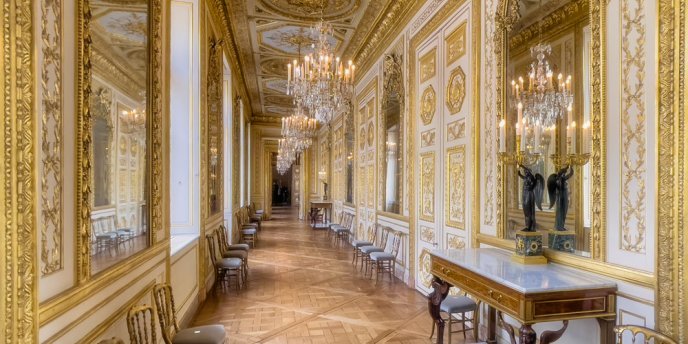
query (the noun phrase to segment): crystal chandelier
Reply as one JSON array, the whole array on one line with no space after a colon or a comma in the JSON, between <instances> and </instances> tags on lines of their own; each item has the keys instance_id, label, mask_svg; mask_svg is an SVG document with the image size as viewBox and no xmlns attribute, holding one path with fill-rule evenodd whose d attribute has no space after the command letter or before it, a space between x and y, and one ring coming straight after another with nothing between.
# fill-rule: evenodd
<instances>
[{"instance_id":1,"label":"crystal chandelier","mask_svg":"<svg viewBox=\"0 0 688 344\"><path fill-rule=\"evenodd\" d=\"M287 65L288 75L286 94L294 97L295 104L306 109L321 123L328 124L339 110L347 110L353 94L353 85L355 66L351 60L345 65L339 57L335 57L328 38L333 36L333 30L331 24L325 22L321 19L311 31L317 35L317 42L312 45L314 52L305 55L301 61L296 59Z\"/></svg>"},{"instance_id":2,"label":"crystal chandelier","mask_svg":"<svg viewBox=\"0 0 688 344\"><path fill-rule=\"evenodd\" d=\"M562 74L558 74L556 86L553 79L553 73L546 58L551 52L551 45L539 44L531 48L531 54L536 60L531 65L527 88L523 76L511 81L512 93L518 114L518 123L521 127L534 126L542 128L550 128L556 125L557 120L564 117L566 113L572 111L573 95L570 74L565 80Z\"/></svg>"},{"instance_id":3,"label":"crystal chandelier","mask_svg":"<svg viewBox=\"0 0 688 344\"><path fill-rule=\"evenodd\" d=\"M312 143L312 138L317 127L317 123L316 120L304 114L303 109L298 105L294 112L291 116L282 119L282 131L281 133L284 138L290 138L297 152L300 152L308 148Z\"/></svg>"},{"instance_id":4,"label":"crystal chandelier","mask_svg":"<svg viewBox=\"0 0 688 344\"><path fill-rule=\"evenodd\" d=\"M296 159L298 153L295 147L295 140L291 138L283 138L278 141L277 170L280 175L282 175L287 172L293 163Z\"/></svg>"}]
</instances>

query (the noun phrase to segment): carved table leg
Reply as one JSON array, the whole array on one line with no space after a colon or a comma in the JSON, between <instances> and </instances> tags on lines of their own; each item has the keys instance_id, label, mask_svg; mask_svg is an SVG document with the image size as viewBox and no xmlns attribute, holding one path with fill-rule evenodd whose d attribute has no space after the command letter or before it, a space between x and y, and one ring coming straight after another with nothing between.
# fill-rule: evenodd
<instances>
[{"instance_id":1,"label":"carved table leg","mask_svg":"<svg viewBox=\"0 0 688 344\"><path fill-rule=\"evenodd\" d=\"M430 315L434 322L434 326L437 327L438 332L437 339L437 343L443 343L444 325L444 321L440 315L440 306L443 300L447 297L450 287L448 283L436 277L435 276L432 283L433 291L428 298L428 307Z\"/></svg>"},{"instance_id":2,"label":"carved table leg","mask_svg":"<svg viewBox=\"0 0 688 344\"><path fill-rule=\"evenodd\" d=\"M616 320L615 318L608 319L598 318L597 320L599 324L600 330L600 344L614 344L616 341L615 334L612 328L615 326Z\"/></svg>"},{"instance_id":3,"label":"carved table leg","mask_svg":"<svg viewBox=\"0 0 688 344\"><path fill-rule=\"evenodd\" d=\"M519 330L519 336L520 340L519 343L522 344L536 344L537 336L536 332L534 330L531 325L522 325Z\"/></svg>"}]
</instances>

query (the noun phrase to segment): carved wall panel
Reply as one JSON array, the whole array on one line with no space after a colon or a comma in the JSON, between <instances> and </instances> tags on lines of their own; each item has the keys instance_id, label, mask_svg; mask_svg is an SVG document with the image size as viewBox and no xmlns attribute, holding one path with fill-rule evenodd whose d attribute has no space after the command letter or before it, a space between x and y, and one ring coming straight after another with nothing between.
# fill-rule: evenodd
<instances>
[{"instance_id":1,"label":"carved wall panel","mask_svg":"<svg viewBox=\"0 0 688 344\"><path fill-rule=\"evenodd\" d=\"M419 257L419 275L422 285L426 288L430 288L432 283L433 275L430 273L431 269L431 261L429 253L427 250L423 249Z\"/></svg>"},{"instance_id":2,"label":"carved wall panel","mask_svg":"<svg viewBox=\"0 0 688 344\"><path fill-rule=\"evenodd\" d=\"M434 88L430 84L423 92L421 99L421 110L420 115L423 125L429 125L432 121L434 117L436 109L436 94Z\"/></svg>"},{"instance_id":3,"label":"carved wall panel","mask_svg":"<svg viewBox=\"0 0 688 344\"><path fill-rule=\"evenodd\" d=\"M447 150L445 163L446 167L445 178L445 197L444 201L445 207L445 224L450 227L461 229L465 229L466 205L466 157L465 146L454 147Z\"/></svg>"},{"instance_id":4,"label":"carved wall panel","mask_svg":"<svg viewBox=\"0 0 688 344\"><path fill-rule=\"evenodd\" d=\"M499 216L496 195L499 175L497 169L497 150L498 144L496 135L498 118L496 106L496 60L495 55L497 48L494 41L497 7L499 0L485 0L484 12L484 21L481 35L483 50L482 56L481 95L482 100L481 123L481 146L480 155L482 180L481 185L481 223L494 229L496 224L496 220Z\"/></svg>"},{"instance_id":5,"label":"carved wall panel","mask_svg":"<svg viewBox=\"0 0 688 344\"><path fill-rule=\"evenodd\" d=\"M450 123L446 125L447 131L446 135L448 143L449 142L459 139L465 138L466 130L466 123L465 119L461 119Z\"/></svg>"},{"instance_id":6,"label":"carved wall panel","mask_svg":"<svg viewBox=\"0 0 688 344\"><path fill-rule=\"evenodd\" d=\"M420 60L420 84L430 79L436 75L436 54L437 50L435 48L421 57Z\"/></svg>"},{"instance_id":7,"label":"carved wall panel","mask_svg":"<svg viewBox=\"0 0 688 344\"><path fill-rule=\"evenodd\" d=\"M435 231L433 228L426 226L421 225L420 228L420 240L431 245L435 243Z\"/></svg>"},{"instance_id":8,"label":"carved wall panel","mask_svg":"<svg viewBox=\"0 0 688 344\"><path fill-rule=\"evenodd\" d=\"M446 97L446 103L451 115L452 114L455 114L461 111L462 106L465 98L466 92L466 76L461 66L457 66L451 73L449 78L449 82L447 86Z\"/></svg>"},{"instance_id":9,"label":"carved wall panel","mask_svg":"<svg viewBox=\"0 0 688 344\"><path fill-rule=\"evenodd\" d=\"M447 237L446 245L448 249L462 249L466 248L466 243L464 238L450 233L449 234L448 232Z\"/></svg>"},{"instance_id":10,"label":"carved wall panel","mask_svg":"<svg viewBox=\"0 0 688 344\"><path fill-rule=\"evenodd\" d=\"M447 66L451 64L466 54L466 28L467 22L463 22L455 29L445 38L445 46L446 54L445 63Z\"/></svg>"},{"instance_id":11,"label":"carved wall panel","mask_svg":"<svg viewBox=\"0 0 688 344\"><path fill-rule=\"evenodd\" d=\"M433 129L429 130L428 130L421 133L421 148L429 147L434 145L436 140L436 131Z\"/></svg>"},{"instance_id":12,"label":"carved wall panel","mask_svg":"<svg viewBox=\"0 0 688 344\"><path fill-rule=\"evenodd\" d=\"M425 221L434 222L435 206L435 153L433 152L422 153L420 164L421 181L420 190L421 192L419 202L420 200L420 218Z\"/></svg>"}]
</instances>

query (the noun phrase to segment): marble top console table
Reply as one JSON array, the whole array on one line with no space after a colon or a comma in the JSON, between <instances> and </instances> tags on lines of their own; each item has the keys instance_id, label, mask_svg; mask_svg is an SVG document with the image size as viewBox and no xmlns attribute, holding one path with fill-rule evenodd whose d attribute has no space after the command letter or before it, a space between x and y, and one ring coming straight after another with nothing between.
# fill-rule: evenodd
<instances>
[{"instance_id":1,"label":"marble top console table","mask_svg":"<svg viewBox=\"0 0 688 344\"><path fill-rule=\"evenodd\" d=\"M456 286L489 306L488 319L488 343L496 343L496 324L498 320L515 342L516 331L502 320L501 313L505 313L519 321L522 325L518 332L521 344L535 344L537 335L531 325L540 322L563 321L563 328L558 331L546 331L541 334L540 343L550 343L559 339L566 329L569 320L591 318L597 319L601 328L601 344L614 344L613 328L616 316L616 283L598 275L558 264L524 265L511 260L511 253L505 250L489 248L456 250L437 250L430 252L434 291L429 297L429 310L438 328L438 343L442 342L444 322L439 315L439 306L446 296L451 286Z\"/></svg>"}]
</instances>

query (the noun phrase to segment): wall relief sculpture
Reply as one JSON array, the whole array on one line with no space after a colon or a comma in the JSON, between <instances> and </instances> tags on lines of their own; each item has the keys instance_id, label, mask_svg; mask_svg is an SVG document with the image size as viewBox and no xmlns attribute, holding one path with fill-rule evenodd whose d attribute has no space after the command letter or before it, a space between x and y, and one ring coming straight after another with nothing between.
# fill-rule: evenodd
<instances>
[{"instance_id":1,"label":"wall relief sculpture","mask_svg":"<svg viewBox=\"0 0 688 344\"><path fill-rule=\"evenodd\" d=\"M446 56L445 62L447 66L451 65L452 63L456 61L460 58L465 55L466 51L466 28L467 24L465 20L445 38Z\"/></svg>"},{"instance_id":2,"label":"wall relief sculpture","mask_svg":"<svg viewBox=\"0 0 688 344\"><path fill-rule=\"evenodd\" d=\"M421 111L420 113L421 119L424 125L429 125L432 121L434 117L436 109L436 94L434 88L430 84L423 92L421 99Z\"/></svg>"},{"instance_id":3,"label":"wall relief sculpture","mask_svg":"<svg viewBox=\"0 0 688 344\"><path fill-rule=\"evenodd\" d=\"M421 154L421 193L420 197L421 211L420 218L425 221L431 222L434 221L435 199L435 156L434 152L428 152Z\"/></svg>"},{"instance_id":4,"label":"wall relief sculpture","mask_svg":"<svg viewBox=\"0 0 688 344\"><path fill-rule=\"evenodd\" d=\"M429 52L424 55L420 58L420 84L430 79L435 76L436 72L436 47Z\"/></svg>"},{"instance_id":5,"label":"wall relief sculpture","mask_svg":"<svg viewBox=\"0 0 688 344\"><path fill-rule=\"evenodd\" d=\"M466 92L466 76L460 65L451 72L447 88L446 99L446 103L451 114L455 114L461 111L462 106L465 98Z\"/></svg>"}]
</instances>

